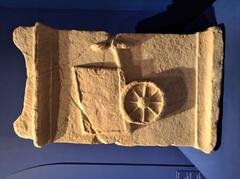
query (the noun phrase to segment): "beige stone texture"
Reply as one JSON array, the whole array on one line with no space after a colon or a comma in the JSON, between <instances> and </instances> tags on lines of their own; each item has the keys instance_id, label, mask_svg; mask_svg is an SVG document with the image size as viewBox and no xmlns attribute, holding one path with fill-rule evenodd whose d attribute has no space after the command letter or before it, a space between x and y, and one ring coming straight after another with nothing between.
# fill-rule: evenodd
<instances>
[{"instance_id":1,"label":"beige stone texture","mask_svg":"<svg viewBox=\"0 0 240 179\"><path fill-rule=\"evenodd\" d=\"M217 123L219 116L219 104L221 89L223 50L222 30L218 27L211 27L202 32L198 32L194 34L136 34L124 33L113 36L105 32L96 31L56 30L39 23L32 27L17 27L13 34L14 43L22 52L26 62L27 76L23 111L14 124L15 131L19 137L33 140L36 147L41 147L51 142L91 144L95 143L114 144L126 146L191 146L201 150L206 153L210 153L214 148L217 138Z\"/></svg>"}]
</instances>

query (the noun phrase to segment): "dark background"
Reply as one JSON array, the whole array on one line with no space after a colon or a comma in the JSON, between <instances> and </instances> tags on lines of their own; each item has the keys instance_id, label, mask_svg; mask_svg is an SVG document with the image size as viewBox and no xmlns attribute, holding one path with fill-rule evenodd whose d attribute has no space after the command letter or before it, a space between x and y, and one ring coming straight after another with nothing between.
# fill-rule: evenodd
<instances>
[{"instance_id":1,"label":"dark background","mask_svg":"<svg viewBox=\"0 0 240 179\"><path fill-rule=\"evenodd\" d=\"M240 56L240 2L236 1L219 0L211 6L212 1L168 0L162 0L156 1L150 0L114 1L107 0L101 1L94 0L82 1L71 0L58 2L59 1L0 0L0 97L1 101L0 106L0 178L12 175L8 178L72 178L76 177L91 178L175 178L177 170L200 170L203 175L208 178L236 178L240 173L240 139L240 90L239 80L240 74L238 57ZM42 149L37 149L33 147L32 141L19 138L13 131L12 124L21 112L23 103L26 75L24 59L22 55L12 42L12 33L15 27L22 25L33 25L37 20L49 26L62 29L97 30L104 30L114 34L124 32L186 33L191 33L202 30L210 26L224 23L225 33L224 85L223 90L222 109L220 121L218 146L214 152L208 155L192 148L180 147L134 147L130 148L111 145L90 145L56 144L48 145ZM56 165L46 165L52 163Z\"/></svg>"}]
</instances>

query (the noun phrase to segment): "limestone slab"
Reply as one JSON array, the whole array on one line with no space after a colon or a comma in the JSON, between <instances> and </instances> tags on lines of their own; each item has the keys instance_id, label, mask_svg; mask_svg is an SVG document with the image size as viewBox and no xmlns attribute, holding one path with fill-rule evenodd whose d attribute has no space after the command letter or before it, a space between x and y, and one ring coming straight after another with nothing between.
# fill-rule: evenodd
<instances>
[{"instance_id":1,"label":"limestone slab","mask_svg":"<svg viewBox=\"0 0 240 179\"><path fill-rule=\"evenodd\" d=\"M26 62L27 76L23 111L14 124L15 131L20 137L33 140L36 147L42 147L51 142L91 144L95 143L114 144L126 146L191 146L208 153L212 151L216 143L217 137L217 123L219 116L219 104L221 89L223 54L222 30L218 27L211 27L202 32L198 32L194 34L138 34L122 33L114 36L105 32L97 31L57 30L36 22L35 26L29 27L17 27L13 34L14 43L22 52Z\"/></svg>"}]
</instances>

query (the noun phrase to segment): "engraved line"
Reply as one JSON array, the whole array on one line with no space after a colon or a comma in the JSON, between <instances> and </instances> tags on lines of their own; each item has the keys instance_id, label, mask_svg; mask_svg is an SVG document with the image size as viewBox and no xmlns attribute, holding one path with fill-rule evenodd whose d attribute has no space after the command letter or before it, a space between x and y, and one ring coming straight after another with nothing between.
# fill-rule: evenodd
<instances>
[{"instance_id":1,"label":"engraved line","mask_svg":"<svg viewBox=\"0 0 240 179\"><path fill-rule=\"evenodd\" d=\"M70 97L71 99L77 107L78 109L79 107L80 111L84 113L84 114L87 118L91 128L95 133L97 133L94 127L93 126L93 125L89 119L89 118L85 110L84 109L84 108L81 103L79 104L77 104L73 97L71 95L68 90L63 83L60 83L60 84L66 91ZM61 68L59 68L60 72L60 78L62 82L63 80L63 72Z\"/></svg>"},{"instance_id":2,"label":"engraved line","mask_svg":"<svg viewBox=\"0 0 240 179\"><path fill-rule=\"evenodd\" d=\"M137 98L138 98L142 97L140 96L139 95L133 88L132 90Z\"/></svg>"},{"instance_id":3,"label":"engraved line","mask_svg":"<svg viewBox=\"0 0 240 179\"><path fill-rule=\"evenodd\" d=\"M50 74L50 90L49 88L50 92L49 91L50 95L49 98L50 108L49 106L50 110L49 108L50 118L49 135L50 135L48 140L51 140L52 141L54 136L53 135L53 120L52 122L53 118L53 111L52 113L53 108L53 104L52 100L53 90L54 86L53 88L53 71L51 71ZM50 55L50 68L52 68L53 64L53 53L52 55L53 49L53 40L51 37L50 44L51 48Z\"/></svg>"},{"instance_id":4,"label":"engraved line","mask_svg":"<svg viewBox=\"0 0 240 179\"><path fill-rule=\"evenodd\" d=\"M131 115L137 111L139 109L137 105L135 108L135 109L132 110L129 115Z\"/></svg>"},{"instance_id":5,"label":"engraved line","mask_svg":"<svg viewBox=\"0 0 240 179\"><path fill-rule=\"evenodd\" d=\"M138 108L142 110L142 115L141 122L144 123L145 119L145 113L143 108Z\"/></svg>"},{"instance_id":6,"label":"engraved line","mask_svg":"<svg viewBox=\"0 0 240 179\"><path fill-rule=\"evenodd\" d=\"M162 101L150 101L150 103L154 104L158 103L156 104L160 105L162 104Z\"/></svg>"},{"instance_id":7,"label":"engraved line","mask_svg":"<svg viewBox=\"0 0 240 179\"><path fill-rule=\"evenodd\" d=\"M144 82L143 90L142 94L143 92L142 96L143 94L143 98L146 94L147 84L145 83Z\"/></svg>"},{"instance_id":8,"label":"engraved line","mask_svg":"<svg viewBox=\"0 0 240 179\"><path fill-rule=\"evenodd\" d=\"M197 32L196 35L196 49L195 68L196 69L195 72L195 82L196 80L195 84L196 82L195 86L196 90L195 88L195 98L196 102L195 105L196 103L195 110L195 133L194 131L195 135L195 146L199 146L198 139L198 123L197 125L198 119L197 121L198 115L198 64L199 48L199 32Z\"/></svg>"},{"instance_id":9,"label":"engraved line","mask_svg":"<svg viewBox=\"0 0 240 179\"><path fill-rule=\"evenodd\" d=\"M157 116L158 115L152 108L148 107L146 108L151 111L153 113L155 113L153 114Z\"/></svg>"},{"instance_id":10,"label":"engraved line","mask_svg":"<svg viewBox=\"0 0 240 179\"><path fill-rule=\"evenodd\" d=\"M155 89L154 93L149 96L152 97L158 93L158 89Z\"/></svg>"},{"instance_id":11,"label":"engraved line","mask_svg":"<svg viewBox=\"0 0 240 179\"><path fill-rule=\"evenodd\" d=\"M139 102L137 101L125 101L124 104L130 103L131 104L135 104Z\"/></svg>"}]
</instances>

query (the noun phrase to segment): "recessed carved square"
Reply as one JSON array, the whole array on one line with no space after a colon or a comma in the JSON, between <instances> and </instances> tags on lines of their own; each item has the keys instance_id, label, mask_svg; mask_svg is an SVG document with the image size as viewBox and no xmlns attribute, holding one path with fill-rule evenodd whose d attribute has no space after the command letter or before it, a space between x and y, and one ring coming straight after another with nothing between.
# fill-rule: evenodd
<instances>
[{"instance_id":1,"label":"recessed carved square","mask_svg":"<svg viewBox=\"0 0 240 179\"><path fill-rule=\"evenodd\" d=\"M78 90L81 104L80 107L85 114L89 121L83 120L83 125L86 132L89 124L91 127L91 131L95 133L99 133L124 132L125 130L125 125L121 113L119 106L119 101L122 89L121 84L121 70L116 68L101 68L93 67L95 68L81 67L75 68L76 72L78 86Z\"/></svg>"},{"instance_id":2,"label":"recessed carved square","mask_svg":"<svg viewBox=\"0 0 240 179\"><path fill-rule=\"evenodd\" d=\"M191 146L208 153L212 151L216 143L216 133L219 110L219 103L221 88L223 49L222 32L219 27L212 27L202 32L190 34L120 34L113 36L105 32L94 32L71 30L56 30L38 23L32 27L19 27L14 31L13 38L15 44L23 53L27 69L27 76L23 111L14 124L15 132L21 137L33 140L35 146L40 147L52 142L75 143L102 143L107 144L112 143L125 146Z\"/></svg>"}]
</instances>

